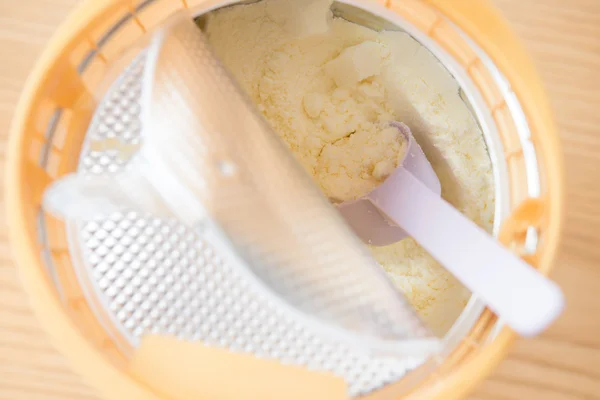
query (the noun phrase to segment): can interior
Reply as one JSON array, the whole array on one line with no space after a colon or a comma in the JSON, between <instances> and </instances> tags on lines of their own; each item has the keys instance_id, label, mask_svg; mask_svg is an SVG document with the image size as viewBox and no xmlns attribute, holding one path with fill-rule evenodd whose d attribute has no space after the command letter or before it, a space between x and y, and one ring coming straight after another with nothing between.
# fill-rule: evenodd
<instances>
[{"instance_id":1,"label":"can interior","mask_svg":"<svg viewBox=\"0 0 600 400\"><path fill-rule=\"evenodd\" d=\"M92 221L82 224L71 224L67 226L70 262L75 276L69 277L69 283L77 281L94 316L119 350L125 353L137 345L140 335L148 331L156 332L148 327L143 318L137 318L147 304L136 294L135 277L122 280L122 272L128 270L135 275L147 273L144 266L148 245L153 245L149 235L164 239L167 234L174 238L172 244L182 257L183 263L188 263L194 251L192 234L175 223L166 223L131 212L101 221ZM498 234L501 222L508 216L512 204L518 204L524 193L511 193L514 172L527 175L526 196L539 197L540 179L536 150L531 144L531 133L521 106L504 77L487 55L458 28L453 26L491 75L494 82L499 88L514 121L519 142L523 149L524 164L512 169L509 174L507 151L499 134L490 105L467 69L426 33L398 14L374 2L349 0L335 2L333 8L335 15L376 30L383 29L405 31L436 57L458 83L461 97L472 112L482 130L493 166L496 200L494 233ZM485 306L473 295L451 329L444 336L447 352L451 352L471 329L482 313ZM64 272L55 267L59 264L50 250L49 239L53 240L46 218L41 212L37 220L42 248L42 261L46 266L60 296L68 303L70 294L61 287ZM98 172L120 167L110 153L92 154L84 142L78 166L80 171ZM48 122L46 134L49 143L61 141L57 129L69 115L66 109L57 108ZM234 0L204 2L191 8L201 24L206 14L217 8L231 6ZM113 27L103 33L97 47L104 50L121 28L131 21L131 15L127 14ZM139 131L135 115L120 115L120 122L128 121L123 138L136 142ZM83 76L92 68L100 53L95 50L82 56L78 54L78 72ZM110 89L117 97L136 89L131 87L132 83L121 76L111 83ZM180 317L176 307L164 310L173 323L160 333L177 334ZM116 237L109 232L116 232L119 237L128 237L136 251L125 251L114 243ZM133 46L134 60L127 68L136 70L143 62L143 48ZM107 134L106 127L96 125L93 119L86 136L87 141L94 135ZM52 158L44 152L53 146L46 146L38 163L45 171L52 168ZM528 245L532 254L537 249L536 229L528 237ZM106 112L111 110L110 96L106 96L106 102L101 102L96 112ZM158 0L148 0L138 6L137 12L151 9ZM162 258L163 268L182 269L172 260ZM185 331L191 338L195 337L192 327L187 326ZM117 293L121 289L131 297L124 299Z\"/></svg>"}]
</instances>

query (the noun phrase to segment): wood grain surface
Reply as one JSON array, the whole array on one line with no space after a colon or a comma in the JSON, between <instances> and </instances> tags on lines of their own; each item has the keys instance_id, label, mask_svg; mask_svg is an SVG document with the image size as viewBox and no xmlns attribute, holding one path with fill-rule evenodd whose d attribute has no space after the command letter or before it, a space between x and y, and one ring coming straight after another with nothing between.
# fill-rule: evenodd
<instances>
[{"instance_id":1,"label":"wood grain surface","mask_svg":"<svg viewBox=\"0 0 600 400\"><path fill-rule=\"evenodd\" d=\"M579 399L600 399L600 71L600 0L494 0L521 36L534 56L548 89L561 130L568 178L568 204L566 230L561 252L553 278L564 288L568 302L567 311L548 332L533 340L519 340L509 356L471 398L479 400L514 400L535 399L556 400ZM69 367L61 355L53 348L35 320L19 282L7 242L3 203L0 214L0 400L97 400L96 395ZM0 0L0 168L2 172L6 150L6 138L12 113L25 79L41 50L59 23L80 0Z\"/></svg>"}]
</instances>

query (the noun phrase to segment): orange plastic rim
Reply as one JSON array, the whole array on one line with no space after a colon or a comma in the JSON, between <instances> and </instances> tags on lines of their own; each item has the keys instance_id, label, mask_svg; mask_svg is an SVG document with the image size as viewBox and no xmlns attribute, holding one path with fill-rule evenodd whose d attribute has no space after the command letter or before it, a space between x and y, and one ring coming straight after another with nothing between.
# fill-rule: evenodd
<instances>
[{"instance_id":1,"label":"orange plastic rim","mask_svg":"<svg viewBox=\"0 0 600 400\"><path fill-rule=\"evenodd\" d=\"M138 14L139 0L88 0L72 13L56 33L31 74L17 108L11 129L7 167L7 210L12 248L24 284L38 317L60 351L67 356L73 367L108 399L162 399L151 382L129 373L128 360L98 322L77 287L68 259L69 255L62 223L46 219L46 226L51 244L49 254L59 267L60 280L71 284L60 297L51 278L45 270L37 223L43 189L53 180L75 169L85 130L95 107L95 101L91 94L106 70L106 65L117 56L117 50L97 45L98 34L107 28L106 20L114 21L117 15L132 14L125 30L131 43L177 8L216 5L217 0L156 0L161 9L149 7ZM535 227L542 235L536 254L527 255L527 260L545 274L549 273L558 248L563 217L564 179L560 145L548 101L539 78L528 55L497 11L485 0L376 0L382 5L398 14L434 40L468 71L491 111L502 140L513 186L512 214L504 223L500 238L507 245L521 243L528 227ZM489 340L497 319L486 310L470 333L447 359L427 364L411 373L403 380L366 397L376 399L398 398L401 394L409 398L445 399L462 398L487 376L504 356L516 335L505 327L494 340ZM543 190L541 198L529 198L523 189L523 150L506 103L494 86L489 72L456 31L455 25L484 51L508 80L520 103L532 133L531 141L537 152ZM59 109L68 117L64 132L65 138L60 146L48 144L41 127L52 118L52 110ZM79 75L73 62L82 52L96 49L97 53L92 72L84 77ZM49 145L48 164L44 170L35 157Z\"/></svg>"}]
</instances>

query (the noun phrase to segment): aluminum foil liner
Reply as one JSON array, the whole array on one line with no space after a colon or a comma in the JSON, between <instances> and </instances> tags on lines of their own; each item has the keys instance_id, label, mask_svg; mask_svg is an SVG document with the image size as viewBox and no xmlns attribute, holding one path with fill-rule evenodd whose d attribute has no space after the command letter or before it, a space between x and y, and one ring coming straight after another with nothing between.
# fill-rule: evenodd
<instances>
[{"instance_id":1,"label":"aluminum foil liner","mask_svg":"<svg viewBox=\"0 0 600 400\"><path fill-rule=\"evenodd\" d=\"M438 343L337 213L246 98L210 50L205 39L188 15L178 15L157 32L148 50L139 56L113 85L98 110L89 131L79 173L57 183L45 194L45 209L78 222L74 235L84 254L78 275L92 281L90 293L113 315L113 321L135 346L144 333L174 334L185 340L201 340L208 344L336 374L347 381L351 395L365 394L400 378L438 348Z\"/></svg>"}]
</instances>

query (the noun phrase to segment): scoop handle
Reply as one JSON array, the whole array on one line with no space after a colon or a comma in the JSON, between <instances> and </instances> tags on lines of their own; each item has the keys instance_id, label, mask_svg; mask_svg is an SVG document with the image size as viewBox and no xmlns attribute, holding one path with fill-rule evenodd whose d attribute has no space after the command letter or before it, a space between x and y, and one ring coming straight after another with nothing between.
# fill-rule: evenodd
<instances>
[{"instance_id":1,"label":"scoop handle","mask_svg":"<svg viewBox=\"0 0 600 400\"><path fill-rule=\"evenodd\" d=\"M477 295L500 317L517 332L524 336L533 336L539 333L558 317L564 306L564 298L558 286L540 274L532 267L505 248L486 232L433 192L406 169L400 168L394 175L393 179L389 179L369 197L373 204L417 241L436 259L468 288Z\"/></svg>"}]
</instances>

